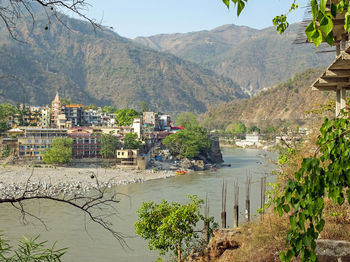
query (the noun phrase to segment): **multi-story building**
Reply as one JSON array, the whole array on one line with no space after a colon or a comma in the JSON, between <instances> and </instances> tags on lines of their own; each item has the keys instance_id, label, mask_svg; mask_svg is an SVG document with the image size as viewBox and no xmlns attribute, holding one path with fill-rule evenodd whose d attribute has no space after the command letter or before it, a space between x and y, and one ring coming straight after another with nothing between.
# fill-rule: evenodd
<instances>
[{"instance_id":1,"label":"multi-story building","mask_svg":"<svg viewBox=\"0 0 350 262\"><path fill-rule=\"evenodd\" d=\"M67 121L71 121L73 127L76 126L81 126L83 121L83 105L81 104L69 104L64 106L64 112Z\"/></svg>"},{"instance_id":2,"label":"multi-story building","mask_svg":"<svg viewBox=\"0 0 350 262\"><path fill-rule=\"evenodd\" d=\"M81 129L77 129L68 134L68 137L73 139L73 147L72 151L73 155L73 158L88 158L99 157L100 155L101 145L100 140L98 135L91 134L87 131Z\"/></svg>"},{"instance_id":3,"label":"multi-story building","mask_svg":"<svg viewBox=\"0 0 350 262\"><path fill-rule=\"evenodd\" d=\"M62 114L62 106L61 101L60 101L58 92L57 91L55 98L52 102L51 107L51 112L50 119L51 121L50 126L54 128L59 126L57 125L59 115Z\"/></svg>"},{"instance_id":4,"label":"multi-story building","mask_svg":"<svg viewBox=\"0 0 350 262\"><path fill-rule=\"evenodd\" d=\"M143 125L146 126L153 127L151 128L158 129L159 127L159 117L157 113L153 112L143 112Z\"/></svg>"},{"instance_id":5,"label":"multi-story building","mask_svg":"<svg viewBox=\"0 0 350 262\"><path fill-rule=\"evenodd\" d=\"M83 110L82 115L84 125L93 126L97 126L101 125L101 116L97 110L90 109L88 110Z\"/></svg>"},{"instance_id":6,"label":"multi-story building","mask_svg":"<svg viewBox=\"0 0 350 262\"><path fill-rule=\"evenodd\" d=\"M50 127L50 118L51 112L49 108L42 108L41 113L41 127L46 128Z\"/></svg>"},{"instance_id":7,"label":"multi-story building","mask_svg":"<svg viewBox=\"0 0 350 262\"><path fill-rule=\"evenodd\" d=\"M43 153L46 149L51 147L52 141L57 137L67 137L67 129L49 128L24 128L24 136L18 138L18 154L20 158L28 160L42 160Z\"/></svg>"}]
</instances>

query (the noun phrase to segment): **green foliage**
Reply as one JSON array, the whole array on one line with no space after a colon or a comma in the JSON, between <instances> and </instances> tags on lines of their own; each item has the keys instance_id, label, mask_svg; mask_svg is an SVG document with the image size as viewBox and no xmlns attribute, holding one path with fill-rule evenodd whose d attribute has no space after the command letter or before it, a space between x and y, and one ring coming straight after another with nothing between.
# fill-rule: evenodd
<instances>
[{"instance_id":1,"label":"green foliage","mask_svg":"<svg viewBox=\"0 0 350 262\"><path fill-rule=\"evenodd\" d=\"M141 113L133 109L127 108L125 109L120 109L116 111L116 115L119 126L128 126L132 125L134 118L140 117Z\"/></svg>"},{"instance_id":2,"label":"green foliage","mask_svg":"<svg viewBox=\"0 0 350 262\"><path fill-rule=\"evenodd\" d=\"M271 126L267 127L264 131L264 133L269 134L277 133L276 132L276 131L275 127Z\"/></svg>"},{"instance_id":3,"label":"green foliage","mask_svg":"<svg viewBox=\"0 0 350 262\"><path fill-rule=\"evenodd\" d=\"M55 249L55 243L49 248L46 247L46 241L42 242L38 241L39 236L33 238L29 238L23 237L23 239L19 241L18 246L15 248L11 245L9 241L5 239L0 235L0 260L4 262L37 262L41 261L52 262L58 262L62 261L61 258L66 252L66 248L60 249Z\"/></svg>"},{"instance_id":4,"label":"green foliage","mask_svg":"<svg viewBox=\"0 0 350 262\"><path fill-rule=\"evenodd\" d=\"M94 104L90 104L90 105L84 107L85 110L90 110L88 109L97 110L100 108L98 106Z\"/></svg>"},{"instance_id":5,"label":"green foliage","mask_svg":"<svg viewBox=\"0 0 350 262\"><path fill-rule=\"evenodd\" d=\"M101 144L101 148L100 153L103 157L104 158L112 158L116 152L114 151L120 147L120 143L119 139L115 136L114 136L112 132L108 134L101 134L100 136Z\"/></svg>"},{"instance_id":6,"label":"green foliage","mask_svg":"<svg viewBox=\"0 0 350 262\"><path fill-rule=\"evenodd\" d=\"M8 125L6 121L0 121L0 133L2 133L6 131L7 129L8 131Z\"/></svg>"},{"instance_id":7,"label":"green foliage","mask_svg":"<svg viewBox=\"0 0 350 262\"><path fill-rule=\"evenodd\" d=\"M188 112L184 112L179 114L178 114L175 121L177 126L185 127L186 128L196 125L198 125L197 117L194 113Z\"/></svg>"},{"instance_id":8,"label":"green foliage","mask_svg":"<svg viewBox=\"0 0 350 262\"><path fill-rule=\"evenodd\" d=\"M141 147L142 143L138 138L137 134L135 133L129 133L125 135L124 138L123 142L124 142L123 148L126 149L139 149Z\"/></svg>"},{"instance_id":9,"label":"green foliage","mask_svg":"<svg viewBox=\"0 0 350 262\"><path fill-rule=\"evenodd\" d=\"M259 133L260 133L260 128L258 128L258 127L254 125L254 126L249 127L247 131L247 132L252 133L256 133L254 132Z\"/></svg>"},{"instance_id":10,"label":"green foliage","mask_svg":"<svg viewBox=\"0 0 350 262\"><path fill-rule=\"evenodd\" d=\"M280 257L282 261L290 261L292 257L300 255L302 261L316 261L315 251L316 240L323 229L325 222L322 216L324 207L324 197L328 197L333 200L335 204L343 205L346 197L350 203L350 142L348 134L350 133L350 120L347 118L338 118L330 121L326 118L320 130L321 134L318 138L317 144L319 147L314 156L303 159L301 168L295 173L293 179L289 179L285 187L283 194L275 199L275 209L281 216L285 213L289 214L290 226L286 241L290 248L285 252L281 252Z\"/></svg>"},{"instance_id":11,"label":"green foliage","mask_svg":"<svg viewBox=\"0 0 350 262\"><path fill-rule=\"evenodd\" d=\"M6 158L7 157L10 155L10 151L9 146L8 147L7 145L3 147L2 153L2 157Z\"/></svg>"},{"instance_id":12,"label":"green foliage","mask_svg":"<svg viewBox=\"0 0 350 262\"><path fill-rule=\"evenodd\" d=\"M179 156L185 158L194 158L200 155L200 154L204 154L208 153L211 147L211 141L207 134L203 128L198 126L194 126L192 127L178 131L174 134L168 136L163 140L163 144L169 149L171 154L175 156Z\"/></svg>"},{"instance_id":13,"label":"green foliage","mask_svg":"<svg viewBox=\"0 0 350 262\"><path fill-rule=\"evenodd\" d=\"M226 128L226 133L230 133L234 135L241 135L246 133L247 129L245 125L241 122L236 122L238 123L233 123L228 125Z\"/></svg>"},{"instance_id":14,"label":"green foliage","mask_svg":"<svg viewBox=\"0 0 350 262\"><path fill-rule=\"evenodd\" d=\"M18 114L20 113L18 109L14 106L8 103L3 103L1 104L0 105L0 120L3 121L7 121L10 116L15 116L13 115Z\"/></svg>"},{"instance_id":15,"label":"green foliage","mask_svg":"<svg viewBox=\"0 0 350 262\"><path fill-rule=\"evenodd\" d=\"M164 200L162 200L160 204L156 204L152 201L148 202L144 202L137 212L138 216L138 220L135 224L136 233L148 241L148 245L151 250L158 250L162 256L168 252L171 251L178 256L178 261L181 261L181 253L185 250L186 246L189 246L193 240L199 238L199 232L195 229L199 221L213 221L213 218L207 219L200 213L200 210L204 200L198 199L196 195L191 196L189 195L190 202L182 205L175 202L170 203ZM210 233L217 224L214 223L210 228Z\"/></svg>"},{"instance_id":16,"label":"green foliage","mask_svg":"<svg viewBox=\"0 0 350 262\"><path fill-rule=\"evenodd\" d=\"M72 150L73 140L69 138L63 138L58 137L60 138L55 138L52 143L51 148L48 148L43 154L43 162L49 164L63 164L70 163L72 160Z\"/></svg>"},{"instance_id":17,"label":"green foliage","mask_svg":"<svg viewBox=\"0 0 350 262\"><path fill-rule=\"evenodd\" d=\"M111 106L106 106L103 108L103 112L110 113L108 114L113 114L117 112L119 110L115 107Z\"/></svg>"}]
</instances>

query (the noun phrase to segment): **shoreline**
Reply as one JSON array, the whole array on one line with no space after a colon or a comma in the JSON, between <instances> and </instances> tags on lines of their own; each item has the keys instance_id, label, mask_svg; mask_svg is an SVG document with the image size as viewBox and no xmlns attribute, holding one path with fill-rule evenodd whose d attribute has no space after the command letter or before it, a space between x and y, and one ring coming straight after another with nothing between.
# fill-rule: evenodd
<instances>
[{"instance_id":1,"label":"shoreline","mask_svg":"<svg viewBox=\"0 0 350 262\"><path fill-rule=\"evenodd\" d=\"M0 166L0 198L7 198L18 197L22 195L25 188L29 191L34 190L36 191L34 195L46 195L53 196L61 194L69 194L73 193L78 194L84 193L98 188L111 187L136 183L141 183L155 179L164 179L170 177L176 176L175 171L169 170L162 170L158 171L148 170L139 170L120 167L112 168L73 167L44 167L14 166Z\"/></svg>"}]
</instances>

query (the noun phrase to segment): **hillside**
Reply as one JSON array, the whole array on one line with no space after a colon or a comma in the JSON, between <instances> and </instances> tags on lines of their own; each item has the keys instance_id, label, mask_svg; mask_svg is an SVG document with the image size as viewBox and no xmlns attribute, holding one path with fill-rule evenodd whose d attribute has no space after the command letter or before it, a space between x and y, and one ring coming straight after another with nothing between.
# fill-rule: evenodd
<instances>
[{"instance_id":1,"label":"hillside","mask_svg":"<svg viewBox=\"0 0 350 262\"><path fill-rule=\"evenodd\" d=\"M0 102L7 101L41 105L49 103L53 98L57 90L61 96L68 98L72 101L86 104L113 105L119 108L128 106L137 108L141 100L148 103L151 109L170 112L185 111L204 112L209 105L240 98L246 97L238 85L231 80L191 62L185 61L173 55L161 53L135 44L130 40L126 39L107 29L94 33L90 24L63 16L62 19L69 29L52 19L48 30L43 30L48 23L47 18L38 18L33 28L32 22L17 24L18 35L25 43L11 39L3 26L0 30L0 75L13 75L17 78L0 79L1 98Z\"/></svg>"},{"instance_id":2,"label":"hillside","mask_svg":"<svg viewBox=\"0 0 350 262\"><path fill-rule=\"evenodd\" d=\"M218 106L210 108L203 118L203 122L207 123L211 128L223 128L231 122L241 121L250 126L255 125L263 127L267 125L295 124L302 125L316 118L322 118L322 116L308 113L312 110L319 108L319 106L326 103L331 99L335 99L335 94L331 92L312 91L310 86L315 79L320 76L324 69L319 68L317 69L309 69L302 73L297 73L290 79L286 82L281 83L270 89L262 92L248 99L244 99L236 102L224 103Z\"/></svg>"},{"instance_id":3,"label":"hillside","mask_svg":"<svg viewBox=\"0 0 350 262\"><path fill-rule=\"evenodd\" d=\"M299 28L299 24L293 24L284 34L279 35L273 26L262 30L253 29L245 26L227 25L222 26L209 31L202 31L183 34L157 35L149 37L137 37L134 41L159 51L168 52L190 61L198 63L203 66L216 72L232 79L236 82L249 93L256 93L263 88L270 87L293 76L294 73L321 66L326 66L331 62L334 57L334 53L320 54L315 54L315 50L312 45L296 45L292 43L296 39Z\"/></svg>"}]
</instances>

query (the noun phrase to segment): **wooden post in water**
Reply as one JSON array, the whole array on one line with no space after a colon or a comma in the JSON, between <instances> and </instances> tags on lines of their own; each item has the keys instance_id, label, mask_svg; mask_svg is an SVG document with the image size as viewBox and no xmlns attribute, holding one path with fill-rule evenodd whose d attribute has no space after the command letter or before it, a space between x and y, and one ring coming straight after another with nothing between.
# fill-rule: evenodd
<instances>
[{"instance_id":1,"label":"wooden post in water","mask_svg":"<svg viewBox=\"0 0 350 262\"><path fill-rule=\"evenodd\" d=\"M235 181L234 184L234 202L233 219L233 226L234 228L238 228L239 222L239 190L238 181Z\"/></svg>"},{"instance_id":2,"label":"wooden post in water","mask_svg":"<svg viewBox=\"0 0 350 262\"><path fill-rule=\"evenodd\" d=\"M222 228L226 228L226 205L227 189L227 185L223 179L222 192L222 209L221 216L222 224Z\"/></svg>"},{"instance_id":3,"label":"wooden post in water","mask_svg":"<svg viewBox=\"0 0 350 262\"><path fill-rule=\"evenodd\" d=\"M250 194L251 182L251 178L250 174L247 178L246 185L246 209L245 211L246 221L249 222L251 217L250 216Z\"/></svg>"},{"instance_id":4,"label":"wooden post in water","mask_svg":"<svg viewBox=\"0 0 350 262\"><path fill-rule=\"evenodd\" d=\"M261 210L261 221L265 220L264 219L264 210L265 200L266 184L266 177L261 177L261 202L260 206Z\"/></svg>"},{"instance_id":5,"label":"wooden post in water","mask_svg":"<svg viewBox=\"0 0 350 262\"><path fill-rule=\"evenodd\" d=\"M210 227L208 219L209 217L209 205L208 194L206 194L205 210L205 214L203 215L205 215L204 228L204 240L206 244L209 244L210 237L209 230L209 225Z\"/></svg>"}]
</instances>

